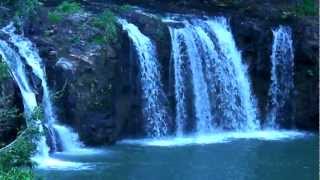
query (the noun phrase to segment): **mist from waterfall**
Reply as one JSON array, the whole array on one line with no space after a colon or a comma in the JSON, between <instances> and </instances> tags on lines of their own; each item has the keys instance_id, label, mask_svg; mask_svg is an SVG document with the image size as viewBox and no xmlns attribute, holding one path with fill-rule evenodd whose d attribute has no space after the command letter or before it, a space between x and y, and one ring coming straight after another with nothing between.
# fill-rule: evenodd
<instances>
[{"instance_id":1,"label":"mist from waterfall","mask_svg":"<svg viewBox=\"0 0 320 180\"><path fill-rule=\"evenodd\" d=\"M143 114L144 119L145 123L145 131L149 137L160 137L168 134L168 129L166 121L168 117L168 114L164 105L165 97L162 87L160 72L160 69L155 46L149 38L140 32L139 28L133 24L128 22L123 19L118 19L118 21L122 26L123 30L127 31L129 37L135 49L138 59L140 74L139 73L140 79L142 92Z\"/></svg>"},{"instance_id":2,"label":"mist from waterfall","mask_svg":"<svg viewBox=\"0 0 320 180\"><path fill-rule=\"evenodd\" d=\"M169 26L171 35L173 49L172 54L174 68L176 107L176 112L177 134L184 134L184 128L188 114L186 109L187 103L186 99L190 98L194 101L193 105L195 110L196 126L196 133L202 134L224 129L243 130L255 130L259 129L259 125L257 117L256 101L252 93L250 81L247 74L247 68L242 62L241 54L237 48L228 23L227 19L223 17L218 17L211 19L204 19L194 18L179 20L172 19L172 22L183 24L183 27ZM187 97L186 81L192 81L193 97ZM188 75L184 74L185 68L191 68L192 78L188 78Z\"/></svg>"},{"instance_id":3,"label":"mist from waterfall","mask_svg":"<svg viewBox=\"0 0 320 180\"><path fill-rule=\"evenodd\" d=\"M269 90L269 95L270 99L268 107L269 112L267 116L267 127L272 128L279 128L278 122L285 118L282 113L286 111L286 109L290 109L290 105L289 103L294 87L294 55L292 35L291 28L284 26L280 26L273 31L273 36L274 38L272 47L271 62L272 66L271 71L271 82Z\"/></svg>"}]
</instances>

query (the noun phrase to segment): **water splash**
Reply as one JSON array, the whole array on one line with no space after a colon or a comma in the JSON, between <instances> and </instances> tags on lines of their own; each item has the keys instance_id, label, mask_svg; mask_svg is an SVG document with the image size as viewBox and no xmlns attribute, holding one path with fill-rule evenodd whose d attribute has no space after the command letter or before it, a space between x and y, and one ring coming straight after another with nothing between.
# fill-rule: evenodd
<instances>
[{"instance_id":1,"label":"water splash","mask_svg":"<svg viewBox=\"0 0 320 180\"><path fill-rule=\"evenodd\" d=\"M145 146L166 147L186 146L199 145L214 144L225 143L229 143L240 140L247 140L249 139L263 141L277 141L295 139L303 138L307 136L312 136L312 134L303 132L295 131L280 131L271 130L267 131L261 131L239 132L217 132L213 134L205 134L193 136L174 137L170 137L158 139L150 139L128 140L124 140L119 142L119 144L129 144Z\"/></svg>"}]
</instances>

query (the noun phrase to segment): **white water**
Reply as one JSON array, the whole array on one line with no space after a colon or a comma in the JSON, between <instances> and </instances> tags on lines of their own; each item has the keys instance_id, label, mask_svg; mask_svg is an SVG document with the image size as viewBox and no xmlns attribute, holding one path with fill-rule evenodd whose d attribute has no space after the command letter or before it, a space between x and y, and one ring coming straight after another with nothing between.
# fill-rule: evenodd
<instances>
[{"instance_id":1,"label":"white water","mask_svg":"<svg viewBox=\"0 0 320 180\"><path fill-rule=\"evenodd\" d=\"M234 89L223 90L228 91L236 90L232 96L225 95L222 96L232 102L233 101L229 99L238 97L240 100L240 102L232 103L228 103L227 109L233 106L237 106L239 104L237 108L236 113L240 114L244 116L242 120L240 117L233 117L238 122L231 122L237 125L231 125L236 129L243 129L252 130L260 128L257 121L257 116L256 103L254 98L252 94L250 82L247 74L247 70L246 66L242 63L242 59L240 51L237 48L229 25L226 19L221 17L211 20L207 20L206 22L211 30L215 35L217 39L217 45L220 49L221 56L225 57L224 61L230 61L233 71L221 75L225 76L223 82L228 84L228 80L233 82L229 85Z\"/></svg>"},{"instance_id":2,"label":"white water","mask_svg":"<svg viewBox=\"0 0 320 180\"><path fill-rule=\"evenodd\" d=\"M190 63L190 68L192 72L192 80L194 96L194 107L197 126L196 130L198 134L213 132L220 129L249 130L256 130L260 128L257 118L257 112L255 99L252 94L250 82L247 73L247 68L242 62L241 53L237 48L228 23L226 19L222 17L218 17L213 19L203 20L196 18L191 18L191 20L183 20L179 23L185 24L183 28L170 27L172 46L172 57L174 62L175 80L176 114L177 134L183 134L183 129L187 115L186 112L186 92L185 81L188 81L188 77L183 73L188 63L185 63L185 55ZM175 19L174 22L179 22Z\"/></svg>"},{"instance_id":3,"label":"white water","mask_svg":"<svg viewBox=\"0 0 320 180\"><path fill-rule=\"evenodd\" d=\"M257 140L266 141L278 141L292 139L302 138L311 134L297 131L279 131L271 130L269 131L261 131L239 132L218 132L193 136L175 137L170 137L158 139L150 139L128 140L124 140L118 143L121 144L129 144L146 146L169 147L181 146L196 145L201 145L221 143L230 143L239 140L253 139Z\"/></svg>"},{"instance_id":4,"label":"white water","mask_svg":"<svg viewBox=\"0 0 320 180\"><path fill-rule=\"evenodd\" d=\"M174 68L175 88L175 98L180 100L176 102L176 123L177 128L176 132L177 136L182 136L184 131L185 123L183 122L187 119L186 104L186 97L185 92L186 94L186 89L184 85L186 79L183 75L185 69L183 65L184 64L183 59L180 54L181 48L179 43L180 43L179 37L180 38L181 38L180 34L175 30L174 29L169 27L170 32L172 40L172 58L174 62Z\"/></svg>"},{"instance_id":5,"label":"white water","mask_svg":"<svg viewBox=\"0 0 320 180\"><path fill-rule=\"evenodd\" d=\"M59 154L64 154L83 155L88 155L97 154L102 152L101 150L97 149L86 148L84 144L79 140L79 137L77 133L76 133L71 129L65 126L60 125L58 124L54 124L53 126L58 133L59 131L59 135L63 135L65 137L60 137L64 139L65 140L61 141L63 148L63 152L59 152Z\"/></svg>"},{"instance_id":6,"label":"white water","mask_svg":"<svg viewBox=\"0 0 320 180\"><path fill-rule=\"evenodd\" d=\"M43 128L41 122L30 122L28 119L32 114L35 109L38 105L36 100L36 96L32 88L29 83L25 69L25 66L20 57L5 41L0 40L0 54L3 58L6 64L7 64L14 79L18 85L23 99L24 109L27 126L29 127L32 125L29 123L35 123L36 127L38 127L40 132L43 132ZM37 147L38 154L36 155L35 160L38 160L40 156L41 157L48 157L49 148L46 143L45 137L41 137Z\"/></svg>"},{"instance_id":7,"label":"white water","mask_svg":"<svg viewBox=\"0 0 320 180\"><path fill-rule=\"evenodd\" d=\"M12 42L18 49L20 55L25 59L27 64L31 67L33 72L41 81L42 86L43 90L43 99L45 114L46 118L49 123L53 123L55 120L55 115L53 111L53 109L50 98L51 98L46 79L45 69L42 60L39 55L38 51L28 39L20 35L16 34L15 33L15 29L16 30L13 24L10 24L2 30L3 32L7 33L10 37L10 42Z\"/></svg>"},{"instance_id":8,"label":"white water","mask_svg":"<svg viewBox=\"0 0 320 180\"><path fill-rule=\"evenodd\" d=\"M196 41L194 32L192 30L189 26L192 26L187 23L186 25L187 27L183 29L178 29L176 33L181 36L181 38L186 45L187 56L190 63L190 67L192 72L192 82L193 86L194 102L195 100L194 106L196 113L196 121L197 119L196 129L198 133L205 133L213 131L212 122L212 117L209 98L207 83L205 81L204 75L202 67L202 61L201 56L197 49Z\"/></svg>"},{"instance_id":9,"label":"white water","mask_svg":"<svg viewBox=\"0 0 320 180\"><path fill-rule=\"evenodd\" d=\"M21 61L20 54L25 59L27 64L31 67L33 72L41 81L43 92L43 100L44 112L49 131L53 142L54 150L56 149L57 141L51 128L53 127L58 128L56 130L59 135L61 143L63 144L63 148L68 152L79 153L80 151L83 155L84 151L88 153L94 152L85 149L81 150L83 146L79 141L78 135L67 128L57 124L51 101L51 96L47 84L45 70L42 60L39 55L38 51L28 39L20 35L15 34L15 28L12 23L1 30L10 36L10 42L18 48L19 54L12 50L6 42L0 40L1 49L1 53L9 67L20 89L24 102L25 111L29 116L37 105L36 96L31 86L25 71L25 64ZM70 169L73 164L78 169L82 163L77 163L61 161L50 157L49 154L49 148L46 142L45 136L42 136L37 145L37 154L32 158L40 167L55 166L54 163L58 163L55 165L62 168L65 166ZM44 131L40 121L38 124L41 133Z\"/></svg>"},{"instance_id":10,"label":"white water","mask_svg":"<svg viewBox=\"0 0 320 180\"><path fill-rule=\"evenodd\" d=\"M138 58L140 69L141 86L142 90L143 102L143 112L147 134L152 137L160 137L166 135L168 131L166 120L168 117L164 103L165 98L162 86L160 74L160 70L155 47L151 40L148 37L141 33L137 26L133 24L129 23L126 20L120 19L118 21L122 26L123 30L127 31L128 35L132 42L135 48Z\"/></svg>"},{"instance_id":11,"label":"white water","mask_svg":"<svg viewBox=\"0 0 320 180\"><path fill-rule=\"evenodd\" d=\"M21 60L20 56L12 49L10 47L5 41L0 40L0 53L3 58L4 61L8 66L10 70L11 74L19 87L21 93L23 98L24 110L27 116L30 116L32 112L37 105L36 97L33 91L32 87L30 87L28 79L26 73L24 64ZM29 122L30 121L27 121L27 126Z\"/></svg>"},{"instance_id":12,"label":"white water","mask_svg":"<svg viewBox=\"0 0 320 180\"><path fill-rule=\"evenodd\" d=\"M271 84L269 90L269 95L270 99L269 106L269 112L267 120L268 127L273 128L278 128L277 121L282 119L282 115L280 112L286 108L286 104L290 100L291 94L294 88L294 63L293 42L290 27L281 26L274 30L273 31L274 40L273 42L271 60L272 65L271 74Z\"/></svg>"},{"instance_id":13,"label":"white water","mask_svg":"<svg viewBox=\"0 0 320 180\"><path fill-rule=\"evenodd\" d=\"M85 163L66 161L57 159L49 157L48 158L42 159L40 164L38 164L37 168L39 169L56 170L61 170L65 171L72 170L86 170L94 168L95 167L91 164L89 163Z\"/></svg>"},{"instance_id":14,"label":"white water","mask_svg":"<svg viewBox=\"0 0 320 180\"><path fill-rule=\"evenodd\" d=\"M34 74L41 80L41 84L43 89L43 102L44 114L46 119L46 123L48 123L48 127L47 127L50 134L50 136L52 140L52 147L55 151L57 148L57 140L51 127L54 122L55 124L56 119L51 102L50 92L49 91L46 79L46 76L44 68L42 62L42 60L38 54L38 51L28 39L20 35L15 34L15 30L16 30L13 24L14 23L12 23L1 30L6 33L10 36L10 42L12 42L18 49L20 55L25 59L27 64L31 67Z\"/></svg>"}]
</instances>

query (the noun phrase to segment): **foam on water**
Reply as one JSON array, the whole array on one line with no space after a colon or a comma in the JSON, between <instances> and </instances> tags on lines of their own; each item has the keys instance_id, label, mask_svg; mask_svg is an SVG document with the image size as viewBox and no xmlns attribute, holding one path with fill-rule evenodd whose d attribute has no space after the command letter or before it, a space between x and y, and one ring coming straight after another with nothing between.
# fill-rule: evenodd
<instances>
[{"instance_id":1,"label":"foam on water","mask_svg":"<svg viewBox=\"0 0 320 180\"><path fill-rule=\"evenodd\" d=\"M59 159L53 158L47 157L49 158L41 159L41 164L38 164L37 169L54 170L64 170L68 171L73 170L88 170L94 168L94 167L92 164L88 163L74 162L61 160ZM37 162L39 161L36 159L32 159Z\"/></svg>"},{"instance_id":2,"label":"foam on water","mask_svg":"<svg viewBox=\"0 0 320 180\"><path fill-rule=\"evenodd\" d=\"M97 149L85 148L85 146L79 139L79 137L77 133L73 132L71 128L57 124L54 124L53 126L54 128L58 133L61 139L63 139L63 141L61 141L63 148L63 152L56 152L59 154L63 154L82 155L87 155L101 153L102 151Z\"/></svg>"},{"instance_id":3,"label":"foam on water","mask_svg":"<svg viewBox=\"0 0 320 180\"><path fill-rule=\"evenodd\" d=\"M164 147L177 146L196 145L200 145L220 143L228 143L236 140L245 139L252 139L268 141L284 140L300 138L310 135L310 134L304 132L294 131L284 131L266 130L264 131L238 132L218 132L211 134L193 135L181 137L176 137L156 139L150 139L128 140L124 140L119 143L122 144L128 144L148 146L155 146Z\"/></svg>"}]
</instances>

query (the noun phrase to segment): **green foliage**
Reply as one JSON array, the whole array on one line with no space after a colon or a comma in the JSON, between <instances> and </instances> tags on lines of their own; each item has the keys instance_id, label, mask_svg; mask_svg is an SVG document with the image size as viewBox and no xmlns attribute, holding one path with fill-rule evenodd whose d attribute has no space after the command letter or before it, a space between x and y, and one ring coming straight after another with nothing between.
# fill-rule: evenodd
<instances>
[{"instance_id":1,"label":"green foliage","mask_svg":"<svg viewBox=\"0 0 320 180\"><path fill-rule=\"evenodd\" d=\"M105 37L102 35L96 35L92 38L92 42L96 43L97 44L102 45L106 43Z\"/></svg>"},{"instance_id":2,"label":"green foliage","mask_svg":"<svg viewBox=\"0 0 320 180\"><path fill-rule=\"evenodd\" d=\"M7 63L5 63L1 60L1 56L0 58L0 82L4 80L5 80L10 77L8 72L8 68L6 64Z\"/></svg>"},{"instance_id":3,"label":"green foliage","mask_svg":"<svg viewBox=\"0 0 320 180\"><path fill-rule=\"evenodd\" d=\"M6 172L10 171L11 168L16 167L33 167L34 163L30 159L32 155L36 152L36 143L39 139L40 138L40 134L37 127L32 127L31 128L27 128L23 133L22 135L18 136L18 137L11 146L6 149L2 152L1 151L0 162L0 170Z\"/></svg>"},{"instance_id":4,"label":"green foliage","mask_svg":"<svg viewBox=\"0 0 320 180\"><path fill-rule=\"evenodd\" d=\"M68 15L77 13L82 11L82 9L79 3L73 2L65 1L59 5L54 11L48 13L48 18L50 22L56 23L60 22L63 18L63 17Z\"/></svg>"},{"instance_id":5,"label":"green foliage","mask_svg":"<svg viewBox=\"0 0 320 180\"><path fill-rule=\"evenodd\" d=\"M38 0L22 0L18 1L18 12L17 10L16 15L20 16L21 17L31 16L35 15L37 11L41 4Z\"/></svg>"},{"instance_id":6,"label":"green foliage","mask_svg":"<svg viewBox=\"0 0 320 180\"><path fill-rule=\"evenodd\" d=\"M14 22L18 25L22 25L23 22L27 19L36 15L39 8L42 4L39 0L0 0L0 6L7 6L14 11L15 14L13 18Z\"/></svg>"},{"instance_id":7,"label":"green foliage","mask_svg":"<svg viewBox=\"0 0 320 180\"><path fill-rule=\"evenodd\" d=\"M33 173L30 169L13 168L10 168L10 169L6 171L1 171L0 169L0 179L3 180L31 180L35 179L35 177Z\"/></svg>"},{"instance_id":8,"label":"green foliage","mask_svg":"<svg viewBox=\"0 0 320 180\"><path fill-rule=\"evenodd\" d=\"M51 12L48 13L48 18L50 22L55 23L57 23L61 21L63 17L64 16L60 14L55 11Z\"/></svg>"},{"instance_id":9,"label":"green foliage","mask_svg":"<svg viewBox=\"0 0 320 180\"><path fill-rule=\"evenodd\" d=\"M30 168L31 168L35 165L31 158L36 152L37 148L37 143L40 139L41 135L37 124L33 124L33 126L29 127L25 130L18 136L16 140L6 147L0 150L0 180L30 180L37 179L33 173ZM30 121L38 121L43 119L43 112L40 107L36 107L32 113L30 117Z\"/></svg>"},{"instance_id":10,"label":"green foliage","mask_svg":"<svg viewBox=\"0 0 320 180\"><path fill-rule=\"evenodd\" d=\"M317 16L318 14L318 9L317 4L315 0L303 0L303 2L302 2L296 6L295 10L295 14L299 16Z\"/></svg>"},{"instance_id":11,"label":"green foliage","mask_svg":"<svg viewBox=\"0 0 320 180\"><path fill-rule=\"evenodd\" d=\"M61 13L70 14L76 13L82 10L80 4L75 2L64 1L63 3L58 6L56 10Z\"/></svg>"},{"instance_id":12,"label":"green foliage","mask_svg":"<svg viewBox=\"0 0 320 180\"><path fill-rule=\"evenodd\" d=\"M103 43L107 43L114 42L117 40L117 33L116 18L114 14L114 13L109 10L105 10L104 12L97 17L93 19L93 20L92 24L103 31L103 35L101 36L95 36L94 39L95 42Z\"/></svg>"},{"instance_id":13,"label":"green foliage","mask_svg":"<svg viewBox=\"0 0 320 180\"><path fill-rule=\"evenodd\" d=\"M44 118L44 114L43 110L40 106L36 106L38 107L35 107L30 117L30 121L42 121Z\"/></svg>"}]
</instances>

